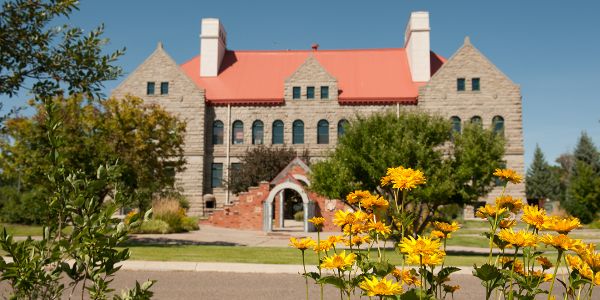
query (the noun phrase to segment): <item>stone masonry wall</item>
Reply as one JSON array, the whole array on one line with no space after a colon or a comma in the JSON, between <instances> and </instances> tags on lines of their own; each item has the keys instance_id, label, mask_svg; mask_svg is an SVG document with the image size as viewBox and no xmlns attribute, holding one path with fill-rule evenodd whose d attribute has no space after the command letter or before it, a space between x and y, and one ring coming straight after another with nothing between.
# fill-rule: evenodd
<instances>
[{"instance_id":1,"label":"stone masonry wall","mask_svg":"<svg viewBox=\"0 0 600 300\"><path fill-rule=\"evenodd\" d=\"M493 116L502 116L504 120L504 133L506 141L506 149L505 160L508 167L524 175L524 156L521 99L520 88L498 69L473 46L467 38L464 45L437 71L428 84L420 89L419 102L418 106L433 113L449 118L457 115L465 125L474 116L481 116L484 127L491 128ZM509 185L507 193L517 197L525 198L525 187L523 183L518 185ZM484 199L489 202L501 193L501 188L497 187ZM471 78L480 78L480 91L472 91ZM457 78L465 78L465 91L457 91Z\"/></svg>"},{"instance_id":2,"label":"stone masonry wall","mask_svg":"<svg viewBox=\"0 0 600 300\"><path fill-rule=\"evenodd\" d=\"M185 171L177 175L177 186L183 189L185 195L190 202L190 214L199 214L203 205L202 199L203 191L204 161L204 130L205 102L204 91L200 89L180 70L178 66L159 44L156 50L112 92L112 97L121 98L128 94L143 98L146 103L156 103L187 122L187 128L184 149L187 162ZM147 82L155 82L155 94L151 95L146 95ZM161 82L168 82L168 95L161 95L160 89Z\"/></svg>"}]
</instances>

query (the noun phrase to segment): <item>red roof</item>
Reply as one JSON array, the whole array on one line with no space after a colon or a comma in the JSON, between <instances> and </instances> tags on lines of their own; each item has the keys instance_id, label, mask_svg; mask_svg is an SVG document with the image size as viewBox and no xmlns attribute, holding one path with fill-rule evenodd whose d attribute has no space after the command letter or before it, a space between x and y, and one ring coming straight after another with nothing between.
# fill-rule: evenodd
<instances>
[{"instance_id":1,"label":"red roof","mask_svg":"<svg viewBox=\"0 0 600 300\"><path fill-rule=\"evenodd\" d=\"M391 49L335 50L241 51L226 51L218 77L200 77L200 55L181 65L184 72L200 87L205 89L207 102L217 105L227 103L241 105L248 104L261 105L283 104L284 81L302 65L309 55L313 55L329 74L338 80L339 102L343 104L376 103L397 103L416 104L418 93L418 87L425 83L412 81L405 49L401 48ZM445 60L432 51L432 75Z\"/></svg>"}]
</instances>

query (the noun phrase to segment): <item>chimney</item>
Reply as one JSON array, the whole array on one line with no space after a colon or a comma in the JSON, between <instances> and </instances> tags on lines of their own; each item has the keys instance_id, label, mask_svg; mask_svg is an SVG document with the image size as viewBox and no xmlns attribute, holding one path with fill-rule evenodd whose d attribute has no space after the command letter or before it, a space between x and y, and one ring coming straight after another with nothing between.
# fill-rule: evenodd
<instances>
[{"instance_id":1,"label":"chimney","mask_svg":"<svg viewBox=\"0 0 600 300\"><path fill-rule=\"evenodd\" d=\"M200 77L216 77L217 75L226 50L226 33L219 19L213 18L203 18L201 23L200 48L201 57L200 66Z\"/></svg>"},{"instance_id":2,"label":"chimney","mask_svg":"<svg viewBox=\"0 0 600 300\"><path fill-rule=\"evenodd\" d=\"M405 31L405 47L412 76L412 80L416 82L425 82L429 81L431 76L430 63L430 37L429 16L429 12L412 12Z\"/></svg>"}]
</instances>

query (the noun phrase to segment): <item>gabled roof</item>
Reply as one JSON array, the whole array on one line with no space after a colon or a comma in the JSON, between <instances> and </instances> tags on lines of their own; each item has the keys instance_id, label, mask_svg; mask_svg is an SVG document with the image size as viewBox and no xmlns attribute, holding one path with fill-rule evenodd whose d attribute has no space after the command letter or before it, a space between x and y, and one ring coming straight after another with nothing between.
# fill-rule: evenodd
<instances>
[{"instance_id":1,"label":"gabled roof","mask_svg":"<svg viewBox=\"0 0 600 300\"><path fill-rule=\"evenodd\" d=\"M232 104L237 105L274 105L283 104L284 82L292 74L312 55L338 82L339 102L345 104L397 102L415 105L418 94L418 87L426 83L413 82L405 50L404 48L391 48L389 49L340 50L293 50L271 51L236 51L226 50L218 77L199 77L200 56L197 56L181 65L182 70L200 87L205 89L207 102L214 105ZM432 52L432 71L437 71L444 59Z\"/></svg>"}]
</instances>

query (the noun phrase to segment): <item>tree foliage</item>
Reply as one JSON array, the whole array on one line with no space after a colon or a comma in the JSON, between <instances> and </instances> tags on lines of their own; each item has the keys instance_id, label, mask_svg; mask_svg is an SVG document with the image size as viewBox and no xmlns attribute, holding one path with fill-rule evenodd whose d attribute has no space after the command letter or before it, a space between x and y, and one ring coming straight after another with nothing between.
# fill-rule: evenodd
<instances>
[{"instance_id":1,"label":"tree foliage","mask_svg":"<svg viewBox=\"0 0 600 300\"><path fill-rule=\"evenodd\" d=\"M561 204L569 213L581 219L582 223L591 223L597 216L598 211L600 211L600 155L596 147L589 136L584 131L580 138L573 154L573 162L571 165L571 170L568 183L565 194L565 198Z\"/></svg>"},{"instance_id":2,"label":"tree foliage","mask_svg":"<svg viewBox=\"0 0 600 300\"><path fill-rule=\"evenodd\" d=\"M78 9L76 0L16 0L3 2L0 14L0 53L0 94L15 95L24 88L39 96L54 96L62 93L62 89L66 88L70 94L99 95L104 81L114 79L121 73L121 68L112 64L125 50L119 50L109 54L103 54L101 50L107 40L101 37L103 30L102 25L87 34L81 29L67 25L58 26L54 24L59 17L68 17L73 11Z\"/></svg>"},{"instance_id":3,"label":"tree foliage","mask_svg":"<svg viewBox=\"0 0 600 300\"><path fill-rule=\"evenodd\" d=\"M404 112L398 117L392 114L374 115L366 118L360 117L349 126L335 150L327 160L314 164L311 168L311 189L325 196L336 199L344 199L347 194L357 189L373 191L380 190L380 179L389 167L402 166L423 170L427 179L427 184L410 193L410 203L419 203L413 207L423 219L416 220L414 228L417 232L421 232L429 221L443 205L472 203L491 190L492 174L494 169L498 168L504 153L503 139L489 130L483 129L478 125L465 124L462 134L451 134L451 124L443 118L418 112Z\"/></svg>"},{"instance_id":4,"label":"tree foliage","mask_svg":"<svg viewBox=\"0 0 600 300\"><path fill-rule=\"evenodd\" d=\"M158 105L145 105L141 99L129 96L124 99L112 99L86 104L80 95L66 99L60 98L53 99L52 104L62 121L55 133L61 137L60 143L56 145L61 153L59 164L65 169L71 171L82 171L89 178L95 177L96 167L106 162L119 164L121 180L124 184L122 192L131 199L131 204L147 210L152 198L156 193L174 191L175 173L182 170L185 162L183 155L183 137L185 130L185 122L180 121ZM18 181L20 191L43 191L37 194L42 197L49 191L50 184L46 175L54 165L45 157L52 147L47 138L47 123L48 113L43 105L36 105L37 113L29 118L21 117L7 120L4 132L8 139L0 143L2 159L0 166L4 171L1 177ZM111 193L111 187L103 186L96 192L102 200Z\"/></svg>"},{"instance_id":5,"label":"tree foliage","mask_svg":"<svg viewBox=\"0 0 600 300\"><path fill-rule=\"evenodd\" d=\"M239 169L231 169L229 178L226 184L233 193L238 194L242 192L247 191L249 187L256 186L262 181L270 181L280 172L295 158L300 156L306 164L309 160L309 153L305 149L300 155L294 148L276 147L257 146L259 147L248 149L240 161Z\"/></svg>"},{"instance_id":6,"label":"tree foliage","mask_svg":"<svg viewBox=\"0 0 600 300\"><path fill-rule=\"evenodd\" d=\"M67 163L70 158L66 155L73 137L63 124L73 122L63 112L74 94L84 95L92 104L100 93L102 81L114 79L120 74L120 69L112 64L121 52L103 55L101 46L107 41L101 38L102 27L84 36L81 29L64 26L57 28L47 28L58 16L66 17L77 8L78 2L73 0L14 0L3 2L0 16L0 95L12 96L24 89L31 90L33 101L44 112L39 123L22 123L24 130L39 130L44 139L31 145L44 147L45 151L34 152L25 161L37 159L40 165L30 164L18 171L29 174L39 173L45 175L44 195L39 199L45 210L42 239L15 241L5 230L0 233L0 248L10 260L0 257L0 281L8 281L10 285L10 299L61 299L68 288L72 296L78 287L82 300L87 292L90 299L107 299L112 290L109 286L122 261L129 257L129 250L116 248L127 238L128 227L113 216L117 209L123 205L129 197L120 192L124 184L118 163L105 163L95 166L93 172L88 169L73 170ZM153 295L149 289L154 281L148 281L141 285L136 282L135 289L124 292L122 297L114 296L115 299L148 299ZM111 189L113 197L111 203L104 203L98 192ZM73 227L71 233L62 232L67 224ZM16 180L20 188L20 180L14 176L7 181ZM2 149L2 155L15 155ZM12 172L3 168L2 173Z\"/></svg>"},{"instance_id":7,"label":"tree foliage","mask_svg":"<svg viewBox=\"0 0 600 300\"><path fill-rule=\"evenodd\" d=\"M558 198L559 182L559 178L551 170L549 165L546 161L543 153L538 144L536 146L533 161L528 170L526 176L526 194L528 199L546 199L551 198L553 199Z\"/></svg>"}]
</instances>

